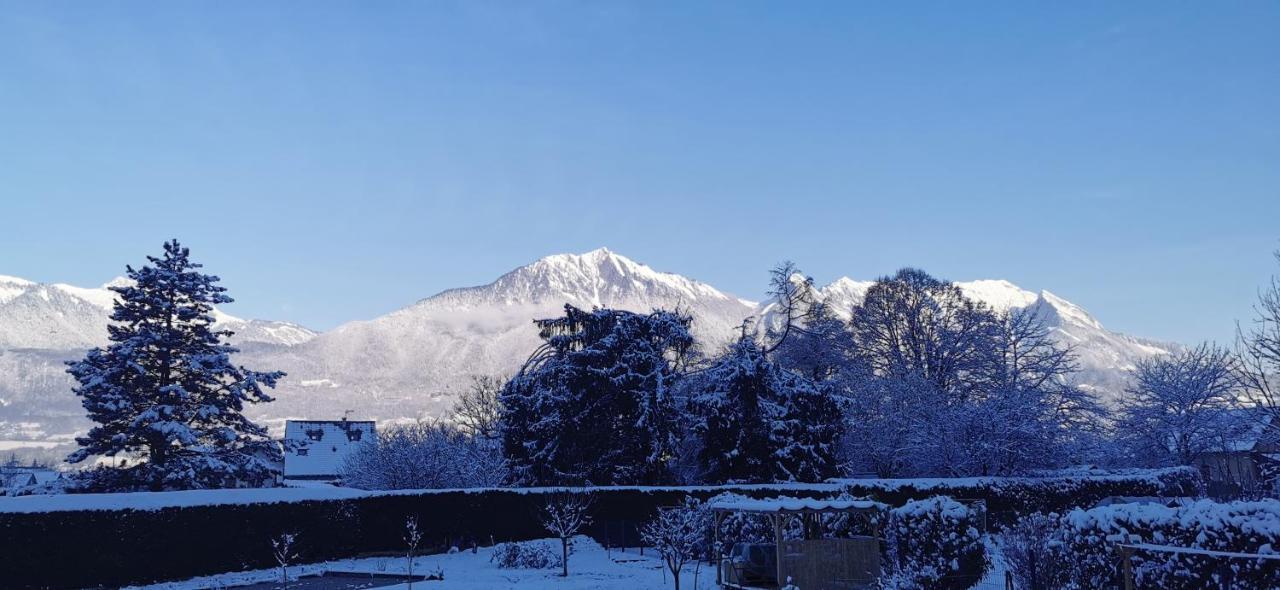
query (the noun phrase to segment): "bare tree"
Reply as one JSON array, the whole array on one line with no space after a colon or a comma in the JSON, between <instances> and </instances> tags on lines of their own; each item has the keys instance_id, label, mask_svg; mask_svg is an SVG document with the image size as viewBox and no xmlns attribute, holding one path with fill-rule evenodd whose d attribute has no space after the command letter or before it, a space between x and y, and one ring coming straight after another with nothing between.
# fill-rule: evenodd
<instances>
[{"instance_id":1,"label":"bare tree","mask_svg":"<svg viewBox=\"0 0 1280 590\"><path fill-rule=\"evenodd\" d=\"M591 497L584 492L562 492L551 495L544 504L540 517L541 522L546 529L560 539L562 546L562 577L568 577L569 540L592 521L587 513L592 503Z\"/></svg>"},{"instance_id":2,"label":"bare tree","mask_svg":"<svg viewBox=\"0 0 1280 590\"><path fill-rule=\"evenodd\" d=\"M1051 335L1051 331L1038 311L1034 307L1012 310L996 314L995 361L998 365L992 376L1000 381L999 386L1021 389L1042 389L1052 385L1055 381L1062 382L1078 369L1074 352L1070 347L1059 345Z\"/></svg>"},{"instance_id":3,"label":"bare tree","mask_svg":"<svg viewBox=\"0 0 1280 590\"><path fill-rule=\"evenodd\" d=\"M272 540L273 555L280 569L281 575L281 582L283 586L287 587L289 581L288 576L288 567L297 559L298 555L296 547L297 533L282 533L280 536Z\"/></svg>"},{"instance_id":4,"label":"bare tree","mask_svg":"<svg viewBox=\"0 0 1280 590\"><path fill-rule=\"evenodd\" d=\"M1238 360L1237 375L1241 385L1243 396L1253 405L1260 408L1270 416L1269 427L1280 430L1280 384L1276 380L1280 375L1280 277L1273 276L1268 286L1259 293L1259 300L1255 308L1255 317L1250 328L1237 327L1236 354ZM1280 262L1280 250L1274 254Z\"/></svg>"},{"instance_id":5,"label":"bare tree","mask_svg":"<svg viewBox=\"0 0 1280 590\"><path fill-rule=\"evenodd\" d=\"M410 517L406 519L404 539L407 547L407 581L409 590L412 590L413 578L413 562L418 547L422 539L423 535L418 526L418 521L416 517Z\"/></svg>"},{"instance_id":6,"label":"bare tree","mask_svg":"<svg viewBox=\"0 0 1280 590\"><path fill-rule=\"evenodd\" d=\"M769 345L765 350L766 355L771 353L784 343L791 334L805 329L805 325L813 312L816 297L813 279L804 275L792 261L784 261L773 268L770 272L771 277L769 294L778 310L778 321L781 325L768 327Z\"/></svg>"},{"instance_id":7,"label":"bare tree","mask_svg":"<svg viewBox=\"0 0 1280 590\"><path fill-rule=\"evenodd\" d=\"M640 532L643 541L655 549L662 558L673 577L675 590L680 590L680 573L685 563L694 558L711 525L704 509L696 500L691 500L683 506L659 509L657 517L645 525Z\"/></svg>"},{"instance_id":8,"label":"bare tree","mask_svg":"<svg viewBox=\"0 0 1280 590\"><path fill-rule=\"evenodd\" d=\"M453 421L461 431L472 437L486 441L495 442L501 439L499 429L502 411L500 393L506 379L487 375L472 376L469 388L459 396L452 410Z\"/></svg>"},{"instance_id":9,"label":"bare tree","mask_svg":"<svg viewBox=\"0 0 1280 590\"><path fill-rule=\"evenodd\" d=\"M993 353L999 333L997 317L986 305L967 298L956 284L937 279L920 270L908 268L898 271L894 276L878 279L868 290L862 301L853 308L851 325L858 351L877 375L897 377L914 374L933 382L938 389L963 402L977 390L985 388L991 379Z\"/></svg>"},{"instance_id":10,"label":"bare tree","mask_svg":"<svg viewBox=\"0 0 1280 590\"><path fill-rule=\"evenodd\" d=\"M1139 360L1134 371L1134 384L1126 392L1128 397L1121 402L1121 416L1117 425L1121 435L1137 443L1141 451L1162 454L1175 464L1189 465L1197 454L1216 448L1227 420L1226 413L1235 406L1237 387L1234 359L1228 351L1210 344L1202 345L1174 354Z\"/></svg>"}]
</instances>

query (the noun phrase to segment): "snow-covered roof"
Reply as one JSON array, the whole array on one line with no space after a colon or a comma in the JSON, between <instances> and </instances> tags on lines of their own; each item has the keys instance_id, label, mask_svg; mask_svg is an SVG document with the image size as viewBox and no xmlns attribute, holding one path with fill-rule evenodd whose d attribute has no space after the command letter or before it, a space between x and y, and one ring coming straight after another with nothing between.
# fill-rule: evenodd
<instances>
[{"instance_id":1,"label":"snow-covered roof","mask_svg":"<svg viewBox=\"0 0 1280 590\"><path fill-rule=\"evenodd\" d=\"M779 497L770 499L756 499L738 498L712 501L708 506L715 511L753 512L758 513L809 512L827 512L877 510L884 508L884 504L868 500L823 500L800 498Z\"/></svg>"},{"instance_id":2,"label":"snow-covered roof","mask_svg":"<svg viewBox=\"0 0 1280 590\"><path fill-rule=\"evenodd\" d=\"M61 473L52 469L40 467L2 466L0 470L0 487L21 487L46 483L60 479Z\"/></svg>"},{"instance_id":3,"label":"snow-covered roof","mask_svg":"<svg viewBox=\"0 0 1280 590\"><path fill-rule=\"evenodd\" d=\"M284 473L285 478L329 478L336 477L347 457L361 444L374 441L376 437L375 421L321 420L290 420L286 423L284 438L286 442Z\"/></svg>"}]
</instances>

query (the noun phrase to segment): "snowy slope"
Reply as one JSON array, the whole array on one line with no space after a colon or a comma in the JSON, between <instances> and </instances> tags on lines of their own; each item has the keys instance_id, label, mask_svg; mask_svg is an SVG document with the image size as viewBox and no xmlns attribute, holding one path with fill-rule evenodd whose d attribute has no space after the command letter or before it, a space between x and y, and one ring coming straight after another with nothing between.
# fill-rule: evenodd
<instances>
[{"instance_id":1,"label":"snowy slope","mask_svg":"<svg viewBox=\"0 0 1280 590\"><path fill-rule=\"evenodd\" d=\"M105 344L109 317L116 294L107 287L127 284L128 279L118 278L97 288L86 288L63 284L41 284L14 277L0 275L0 349L40 349L59 350L84 349ZM215 309L214 316L218 327L236 332L233 341L238 344L296 345L315 337L315 332L300 326L286 322L240 319Z\"/></svg>"}]
</instances>

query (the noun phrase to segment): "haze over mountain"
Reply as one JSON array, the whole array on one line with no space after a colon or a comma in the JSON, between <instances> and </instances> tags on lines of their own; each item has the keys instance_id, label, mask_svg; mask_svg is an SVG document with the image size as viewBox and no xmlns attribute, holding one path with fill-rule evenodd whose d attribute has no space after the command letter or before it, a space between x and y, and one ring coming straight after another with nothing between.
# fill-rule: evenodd
<instances>
[{"instance_id":1,"label":"haze over mountain","mask_svg":"<svg viewBox=\"0 0 1280 590\"><path fill-rule=\"evenodd\" d=\"M289 373L275 392L278 401L250 408L249 414L278 428L286 417L334 418L351 409L353 415L385 421L444 415L471 375L504 375L516 370L540 342L531 319L558 315L566 303L585 308L600 306L640 311L678 308L694 316L694 332L706 352L712 353L732 338L745 317L769 313L769 305L741 299L706 284L675 274L660 272L603 248L586 253L551 255L507 273L488 285L447 290L391 313L366 321L353 321L321 334L291 323L240 319L215 311L218 325L237 332L232 340L243 349L236 362L255 369L279 369ZM106 289L39 284L11 277L0 277L0 440L64 440L88 426L62 363L104 342L113 293ZM1042 314L1060 340L1075 347L1082 367L1077 382L1108 395L1123 389L1124 373L1136 360L1174 347L1108 331L1085 310L1046 291L1028 292L1006 281L986 280L958 283L965 293L998 309L1031 308ZM861 299L872 282L841 278L821 288L819 293L835 312L847 318L850 307Z\"/></svg>"}]
</instances>

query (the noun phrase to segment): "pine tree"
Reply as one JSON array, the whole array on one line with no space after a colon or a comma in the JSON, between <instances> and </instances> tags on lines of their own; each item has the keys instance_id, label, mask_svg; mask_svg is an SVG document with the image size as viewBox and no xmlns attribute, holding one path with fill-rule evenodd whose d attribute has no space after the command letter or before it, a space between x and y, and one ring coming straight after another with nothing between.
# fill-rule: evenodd
<instances>
[{"instance_id":1,"label":"pine tree","mask_svg":"<svg viewBox=\"0 0 1280 590\"><path fill-rule=\"evenodd\" d=\"M79 384L74 390L96 426L77 441L81 447L67 459L77 463L94 456L142 458L142 462L114 474L117 484L155 489L203 488L262 483L274 475L270 460L279 458L279 449L268 439L266 429L242 415L245 404L272 401L262 387L274 387L282 372L256 372L232 364L229 356L239 351L225 342L232 332L213 328L212 306L231 302L217 277L201 273L189 257L189 251L175 240L165 243L163 257L148 257L149 264L137 269L126 267L133 285L112 287L117 294L109 328L110 346L90 350L82 361L70 362L68 371Z\"/></svg>"},{"instance_id":2,"label":"pine tree","mask_svg":"<svg viewBox=\"0 0 1280 590\"><path fill-rule=\"evenodd\" d=\"M699 377L702 386L693 403L700 418L693 431L701 438L698 459L707 482L818 481L836 475L836 452L843 430L843 415L831 394L806 377L783 369L772 361L754 338L746 333L709 369Z\"/></svg>"},{"instance_id":3,"label":"pine tree","mask_svg":"<svg viewBox=\"0 0 1280 590\"><path fill-rule=\"evenodd\" d=\"M776 456L777 479L790 481L819 482L838 475L838 446L844 434L844 414L829 389L830 384L817 384L802 376L775 367L773 369L773 392L780 397L779 404L783 409L783 414L773 427L773 438L777 446Z\"/></svg>"},{"instance_id":4,"label":"pine tree","mask_svg":"<svg viewBox=\"0 0 1280 590\"><path fill-rule=\"evenodd\" d=\"M772 429L774 421L784 410L777 405L771 390L769 363L755 339L744 333L744 337L732 345L712 367L698 377L703 384L694 401L699 420L693 430L701 439L698 461L701 467L703 480L709 483L771 481L775 473L772 463L775 448Z\"/></svg>"}]
</instances>

